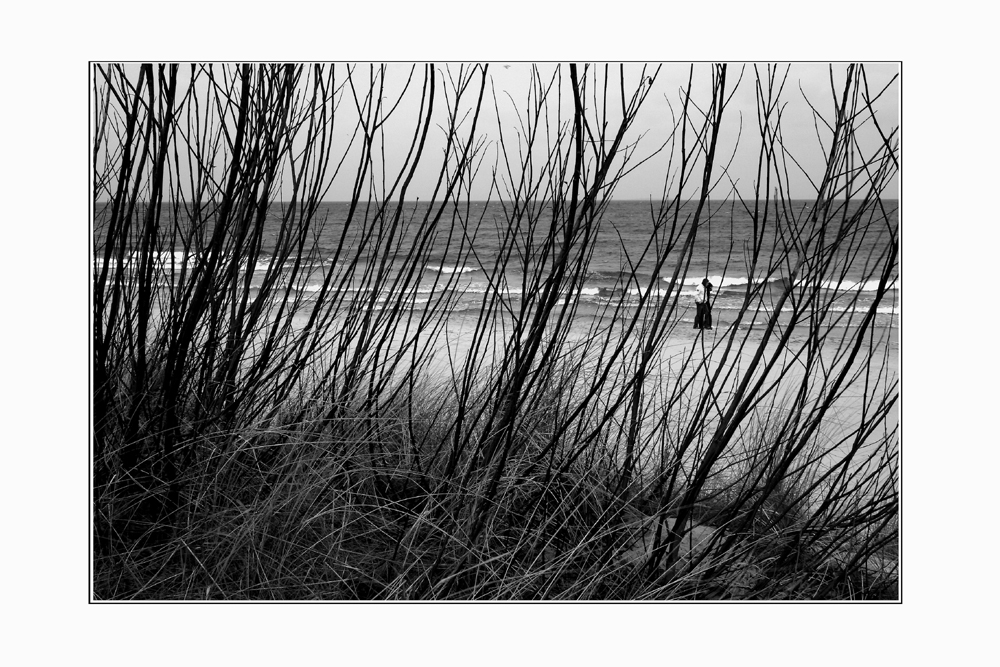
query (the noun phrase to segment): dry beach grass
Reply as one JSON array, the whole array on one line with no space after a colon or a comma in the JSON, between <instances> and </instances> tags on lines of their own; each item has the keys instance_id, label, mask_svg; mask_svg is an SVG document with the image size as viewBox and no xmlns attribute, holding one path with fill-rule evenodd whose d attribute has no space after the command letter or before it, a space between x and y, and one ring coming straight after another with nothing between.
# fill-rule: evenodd
<instances>
[{"instance_id":1,"label":"dry beach grass","mask_svg":"<svg viewBox=\"0 0 1000 667\"><path fill-rule=\"evenodd\" d=\"M751 275L790 275L779 285L746 284L743 306L697 336L681 323L682 297L649 289L633 302L609 300L598 313L580 313L579 291L596 245L615 238L600 222L618 180L625 177L634 148L624 139L648 93L647 76L601 108L593 91L618 84L605 68L576 68L546 81L538 74L522 111L527 132L499 146L510 186L496 194L503 221L495 265L478 262L469 187L483 163L479 121L491 108L486 67L410 72L421 110L406 161L392 178L372 177L380 156L372 138L388 119L379 94L385 72L266 65L218 69L143 66L136 77L118 66L94 70L94 598L101 599L326 600L486 600L895 599L898 595L897 345L894 330L876 323L877 308L892 300L898 267L894 203L881 196L897 168L898 139L889 130L879 151L860 155L853 134L874 114L863 68L851 68L828 116L829 152L809 211L792 209L782 186L789 155L779 140L781 79L775 71L757 72L762 168L771 180L752 203L755 244L729 253ZM683 94L671 141L678 158L664 182L703 183L693 198L669 192L651 208L646 263L682 283L713 182L726 172L714 153L727 102L727 68L712 71L712 95L699 106ZM478 265L495 282L474 311L455 312L457 275L418 305L413 295L432 248L444 239L452 266ZM356 165L355 186L346 224L361 242L319 248L317 206L332 179ZM844 256L861 264L876 289L870 308L847 310L822 285L842 276ZM339 104L354 105L361 155L330 156ZM435 196L419 210L408 205L407 188L417 168L439 172ZM423 154L435 103L446 108L444 155ZM518 267L527 288L515 302L498 285L507 267ZM561 89L574 103L548 125L548 96ZM876 233L892 237L878 253L863 254L859 240ZM277 208L282 220L266 255L263 222ZM306 297L296 288L318 265L323 286ZM261 263L260 282L252 285L246 267Z\"/></svg>"}]
</instances>

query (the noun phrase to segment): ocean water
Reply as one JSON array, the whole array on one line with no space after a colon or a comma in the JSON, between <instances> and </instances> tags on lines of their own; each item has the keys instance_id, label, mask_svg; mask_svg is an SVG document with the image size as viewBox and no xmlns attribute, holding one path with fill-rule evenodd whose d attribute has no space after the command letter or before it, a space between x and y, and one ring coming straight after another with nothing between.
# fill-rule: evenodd
<instances>
[{"instance_id":1,"label":"ocean water","mask_svg":"<svg viewBox=\"0 0 1000 667\"><path fill-rule=\"evenodd\" d=\"M447 291L449 309L456 313L477 311L486 295L499 295L515 309L526 293L536 288L528 278L552 271L552 256L543 257L541 243L552 223L551 208L538 204L520 227L513 230L507 222L511 213L500 203L473 202L458 208L432 209L422 203L407 203L396 220L394 208L382 220L359 208L350 224L348 203L320 203L309 231L296 241L315 251L307 265L281 254L283 219L295 220L300 212L282 204L270 205L260 232L260 252L243 264L254 292L273 267L286 277L287 298L309 302L322 293L324 285L348 299L363 298L372 308L384 304L418 310L438 301ZM809 229L810 201L792 202L778 224L773 209L762 224L738 202L712 202L703 213L691 255L660 251L673 236L679 246L690 229L696 206L689 202L659 225L648 201L607 202L593 228L597 241L587 261L583 282L560 296L576 301L578 315L602 316L614 308L636 308L641 298L660 299L677 295L681 322L694 319L693 297L697 286L706 276L714 286L713 315L721 325L743 308L749 289L757 288L751 307L757 316L743 319L747 327L767 319L790 278L796 254L779 261L790 228ZM888 219L874 215L850 227L826 270L798 280L799 286L819 286L839 325L856 326L877 296L878 272L899 228L895 201L887 201ZM183 219L175 225L166 212L161 219L161 245L156 251L158 280L166 290L204 258L197 238L184 250ZM899 326L899 266L893 266L888 290L876 307L876 326L891 328ZM99 206L95 218L95 272L104 267L102 233L108 210ZM391 280L375 288L364 278L373 274L408 277L404 291ZM120 261L110 260L110 268L130 271L137 265L138 251L131 251ZM837 222L814 247L830 244L840 228ZM440 211L432 236L420 234ZM204 238L212 231L208 223Z\"/></svg>"}]
</instances>

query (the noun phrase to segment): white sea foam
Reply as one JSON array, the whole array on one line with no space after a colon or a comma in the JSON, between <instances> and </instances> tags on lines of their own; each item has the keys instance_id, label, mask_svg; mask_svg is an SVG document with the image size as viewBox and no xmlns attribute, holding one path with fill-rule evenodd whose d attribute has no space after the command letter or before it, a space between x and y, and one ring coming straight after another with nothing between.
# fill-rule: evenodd
<instances>
[{"instance_id":1,"label":"white sea foam","mask_svg":"<svg viewBox=\"0 0 1000 667\"><path fill-rule=\"evenodd\" d=\"M445 265L427 265L427 269L435 271L442 274L453 274L457 273L462 274L478 271L479 267L470 267L466 266L456 267Z\"/></svg>"},{"instance_id":2,"label":"white sea foam","mask_svg":"<svg viewBox=\"0 0 1000 667\"><path fill-rule=\"evenodd\" d=\"M713 275L708 277L708 279L716 289L721 288L746 285L750 281L746 276L728 276L724 277L719 275ZM703 276L684 279L683 286L697 286L702 284Z\"/></svg>"},{"instance_id":3,"label":"white sea foam","mask_svg":"<svg viewBox=\"0 0 1000 667\"><path fill-rule=\"evenodd\" d=\"M870 305L859 304L854 306L830 306L826 309L832 313L853 313L861 315L869 311ZM725 303L717 301L713 305L713 310L740 310L743 306L742 304L732 303ZM898 315L899 311L898 306L880 306L876 308L876 314L891 315ZM792 306L783 306L780 311L785 313L794 312L795 308ZM771 312L766 307L762 312Z\"/></svg>"},{"instance_id":4,"label":"white sea foam","mask_svg":"<svg viewBox=\"0 0 1000 667\"><path fill-rule=\"evenodd\" d=\"M625 292L632 296L644 296L649 290L644 287L639 287L637 288L630 288ZM669 288L655 287L652 291L652 296L667 296L670 292Z\"/></svg>"},{"instance_id":5,"label":"white sea foam","mask_svg":"<svg viewBox=\"0 0 1000 667\"><path fill-rule=\"evenodd\" d=\"M863 281L833 279L820 282L820 287L824 289L842 291L874 292L878 290L880 281L876 279ZM747 285L750 281L746 276L732 276L710 275L708 279L716 289L723 288L743 286ZM702 283L703 276L687 277L682 281L682 285L696 287ZM794 284L797 289L810 284L804 279L797 279ZM894 279L887 284L887 289L897 289L897 283ZM670 283L670 276L663 276L660 280ZM784 278L773 278L768 282L781 282Z\"/></svg>"},{"instance_id":6,"label":"white sea foam","mask_svg":"<svg viewBox=\"0 0 1000 667\"><path fill-rule=\"evenodd\" d=\"M879 290L880 280L874 280L863 281L839 280L833 280L825 281L820 285L824 289L843 291L872 292ZM896 281L891 281L886 285L886 289L897 289L897 285Z\"/></svg>"},{"instance_id":7,"label":"white sea foam","mask_svg":"<svg viewBox=\"0 0 1000 667\"><path fill-rule=\"evenodd\" d=\"M829 309L832 312L850 312L862 314L868 311L871 306L860 305L860 304L853 307L846 307L830 306ZM897 306L880 306L875 309L877 314L899 315L899 311Z\"/></svg>"},{"instance_id":8,"label":"white sea foam","mask_svg":"<svg viewBox=\"0 0 1000 667\"><path fill-rule=\"evenodd\" d=\"M185 269L189 271L208 258L207 254L186 253L182 251L155 251L149 254L154 270L179 272ZM112 258L109 263L110 268L115 269L121 268L128 271L133 271L143 266L144 262L142 251L134 251L127 254L119 264L117 258ZM259 257L254 264L253 272L263 272L269 269L272 261L270 256ZM300 263L299 269L303 271L314 270L323 266L330 261L314 264ZM99 270L104 266L103 255L94 258L94 268ZM294 267L294 262L286 262L278 267L284 269L290 269ZM246 271L249 266L249 261L241 261L239 270ZM221 261L226 262L230 261L231 257L224 256Z\"/></svg>"},{"instance_id":9,"label":"white sea foam","mask_svg":"<svg viewBox=\"0 0 1000 667\"><path fill-rule=\"evenodd\" d=\"M488 284L480 283L473 283L461 288L462 293L475 294L498 293L505 296L520 296L524 291L519 287L513 287L501 285L497 286L492 286Z\"/></svg>"},{"instance_id":10,"label":"white sea foam","mask_svg":"<svg viewBox=\"0 0 1000 667\"><path fill-rule=\"evenodd\" d=\"M172 266L180 267L194 262L194 257L188 257L183 251L155 251L149 254L153 267L168 268ZM143 252L135 251L127 254L122 260L120 266L127 269L137 268L143 264ZM103 256L97 256L94 260L94 266L99 269L104 265ZM116 269L119 265L117 258L111 258L108 266Z\"/></svg>"}]
</instances>

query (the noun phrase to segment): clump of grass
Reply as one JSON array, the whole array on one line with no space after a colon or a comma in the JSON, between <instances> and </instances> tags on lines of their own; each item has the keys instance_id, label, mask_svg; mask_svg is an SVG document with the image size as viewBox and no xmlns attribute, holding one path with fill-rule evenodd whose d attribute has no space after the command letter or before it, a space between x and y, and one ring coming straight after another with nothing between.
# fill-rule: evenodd
<instances>
[{"instance_id":1,"label":"clump of grass","mask_svg":"<svg viewBox=\"0 0 1000 667\"><path fill-rule=\"evenodd\" d=\"M895 593L896 435L885 428L898 388L876 359L874 313L897 266L895 231L881 196L897 160L892 138L858 170L852 132L872 111L861 69L851 68L830 122L833 142L811 212L794 212L782 193L753 203L754 236L744 259L747 276L787 269L791 277L774 300L758 285L747 285L743 308L712 343L702 337L678 359L662 359L662 346L678 325L679 296L647 290L634 303L612 302L590 319L578 317L579 292L602 234L604 211L636 148L625 141L657 73L627 91L624 73L569 67L569 78L533 76L520 146L498 145L508 182L494 181L501 218L493 267L478 263L477 235L491 222L473 217L469 197L485 153L477 128L487 109L487 67L450 71L443 111L438 69L412 70L401 94L420 94L420 110L409 153L394 179L368 171L381 160L374 138L394 113L383 105L386 69L275 67L142 67L136 79L122 67L95 68L94 463L94 597L101 599L642 599L891 597ZM727 67L714 68L708 104L696 104L688 84L669 148L679 158L676 193L650 208L650 242L630 264L673 269L672 283L683 282L718 173L716 147L728 98ZM459 294L453 276L418 309L413 295L431 258L458 266L477 264L497 289L487 290L470 325L468 347L442 372L429 372ZM362 137L352 197L334 249L319 244L326 221L318 204L354 148L333 159L347 105L355 108L349 136ZM841 271L843 255L857 256L880 287L870 311L838 338L830 333L842 312L821 286ZM763 167L781 185L780 84L771 71L758 79ZM848 387L867 390L859 422L828 443L823 429ZM432 199L418 207L407 203L407 189L418 167L440 173ZM620 87L621 111L613 124L589 101L607 85ZM424 143L436 120L446 134L442 163L429 166ZM863 253L865 234L891 234L885 251ZM499 282L517 268L521 299L509 300ZM766 308L768 326L758 335L739 326ZM683 183L702 181L695 198L682 206ZM554 104L563 91L572 105Z\"/></svg>"}]
</instances>

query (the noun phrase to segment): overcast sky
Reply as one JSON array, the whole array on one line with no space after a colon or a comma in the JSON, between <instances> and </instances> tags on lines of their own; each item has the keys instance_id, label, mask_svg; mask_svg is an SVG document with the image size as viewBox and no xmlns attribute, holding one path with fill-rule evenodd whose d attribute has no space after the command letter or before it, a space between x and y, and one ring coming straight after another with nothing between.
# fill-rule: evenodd
<instances>
[{"instance_id":1,"label":"overcast sky","mask_svg":"<svg viewBox=\"0 0 1000 667\"><path fill-rule=\"evenodd\" d=\"M707 110L712 90L712 64L663 63L626 140L630 143L639 140L632 162L651 157L621 181L614 196L619 199L644 199L661 196L671 157L669 149L657 151L666 142L673 124L672 114L680 114L683 93L691 76L693 101L699 108ZM753 64L734 63L727 68L727 94L734 94L726 109L717 154L715 177L722 177L711 196L722 198L733 196L734 186L746 197L753 191L760 142L757 115L756 76ZM816 123L806 98L826 117L832 116L831 66L828 62L778 65L779 81L789 69L781 99L785 105L782 124L785 145L814 180L823 170L825 156L818 137ZM499 119L491 101L479 129L490 143L485 153L483 173L499 158L498 125L503 125L507 145L519 125L516 112L526 112L532 65L528 63L498 63L489 65L490 82L498 97ZM898 78L876 104L883 132L898 126L899 82ZM872 95L888 84L898 72L898 64L865 64L865 70ZM619 72L617 63L609 66L608 123L620 119ZM630 63L624 66L626 91L635 90L644 76L653 75L658 65ZM809 198L816 193L803 174L792 165L789 171L793 197ZM432 169L416 175L413 192L423 198L430 193L437 172ZM880 138L870 123L859 132L862 150L870 153L879 146ZM563 119L571 105L568 67L562 67ZM846 77L847 64L832 65L834 82L839 97ZM407 142L387 142L391 165L400 159ZM409 71L409 65L391 65L387 77L404 79ZM487 194L490 179L481 177L473 191L474 198L482 198ZM546 83L557 66L541 63L537 70ZM604 64L591 66L591 77L596 70L599 91L604 79ZM819 137L828 144L829 133L820 125ZM721 165L729 163L729 178L722 175ZM767 64L760 64L757 70L766 78ZM418 96L413 94L411 102L418 103ZM678 161L674 153L674 171ZM340 190L334 198L343 198ZM887 195L896 196L895 188ZM588 106L595 107L591 97Z\"/></svg>"},{"instance_id":2,"label":"overcast sky","mask_svg":"<svg viewBox=\"0 0 1000 667\"><path fill-rule=\"evenodd\" d=\"M623 71L627 97L655 74L655 79L625 141L636 146L630 164L636 168L616 187L615 199L660 199L668 175L677 171L679 148L663 147L681 110L684 92L691 77L693 106L705 111L710 103L713 65L706 63L626 63ZM533 71L547 86L556 71L561 71L560 93L549 92L549 126L556 127L557 102L561 102L563 123L571 119L572 99L567 65L518 63L489 63L483 110L475 132L482 141L479 171L472 188L473 200L489 197L495 171L501 192L509 188L500 142L500 131L515 163L520 130L531 106ZM816 194L802 170L818 179L823 171L825 156L821 141L828 143L830 133L817 122L806 98L826 117L832 117L831 63L797 63L771 66L784 81L782 131L785 145L802 169L790 162L788 173L792 198L810 198ZM756 93L756 76L767 77L767 64L733 63L728 65L726 94L732 97L725 111L717 151L712 198L752 197L760 145ZM399 104L375 141L376 155L384 162L387 182L391 184L403 164L418 122L424 64L391 63L384 66L384 98L387 105ZM437 91L432 128L421 163L407 192L407 200L430 198L439 174L447 112L452 100L451 83L470 65L437 64ZM586 74L588 116L595 125L600 117L613 129L621 114L619 64L602 65L590 65ZM352 94L345 88L339 104L333 155L336 161L347 151L346 166L333 183L325 199L333 201L349 199L359 152L357 140L349 151L348 144L356 115ZM899 81L898 77L875 104L880 126L887 133L899 125ZM900 71L897 63L868 63L864 66L872 96L883 89ZM859 131L859 149L868 155L878 148L881 139L870 122ZM477 71L461 108L469 111L474 105L481 77ZM357 86L366 86L371 70L370 64L356 64L352 72ZM833 64L832 73L837 95L841 95L848 65ZM338 85L346 79L347 65L336 65ZM607 111L602 98L605 79L608 85ZM129 65L128 72L137 79L139 65ZM187 68L181 68L181 86L186 85ZM405 93L399 98L412 71L414 77ZM690 197L699 178L683 194ZM898 196L895 183L886 196ZM543 162L543 150L536 150L535 155Z\"/></svg>"}]
</instances>

